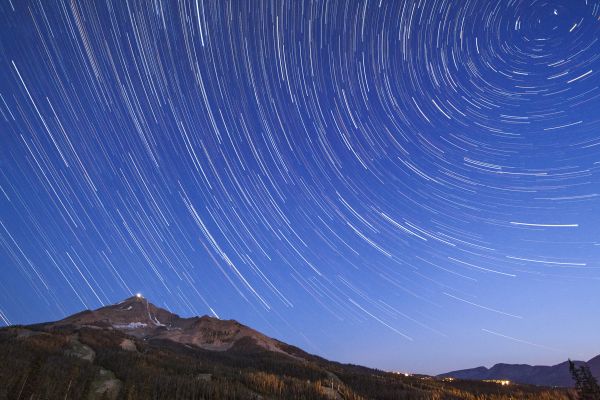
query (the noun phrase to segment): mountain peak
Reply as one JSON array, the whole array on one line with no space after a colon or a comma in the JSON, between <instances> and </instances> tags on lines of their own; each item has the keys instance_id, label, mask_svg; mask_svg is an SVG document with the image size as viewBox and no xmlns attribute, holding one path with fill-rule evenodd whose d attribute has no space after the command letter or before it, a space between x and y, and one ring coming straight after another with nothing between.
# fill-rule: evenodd
<instances>
[{"instance_id":1,"label":"mountain peak","mask_svg":"<svg viewBox=\"0 0 600 400\"><path fill-rule=\"evenodd\" d=\"M69 326L102 328L118 330L139 338L150 339L164 339L215 351L226 351L243 342L245 347L249 344L271 351L286 353L282 350L280 342L242 324L234 320L224 320L206 315L198 317L184 318L165 309L155 306L139 293L118 303L93 310L89 310L75 314L59 321L47 324L51 327Z\"/></svg>"},{"instance_id":2,"label":"mountain peak","mask_svg":"<svg viewBox=\"0 0 600 400\"><path fill-rule=\"evenodd\" d=\"M127 302L131 302L140 301L146 300L142 294L140 293L138 293L122 301L121 303Z\"/></svg>"}]
</instances>

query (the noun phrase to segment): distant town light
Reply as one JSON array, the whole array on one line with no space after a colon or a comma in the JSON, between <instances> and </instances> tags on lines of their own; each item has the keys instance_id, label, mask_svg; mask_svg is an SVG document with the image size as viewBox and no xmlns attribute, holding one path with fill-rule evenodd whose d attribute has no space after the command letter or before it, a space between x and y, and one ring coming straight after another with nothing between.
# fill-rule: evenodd
<instances>
[{"instance_id":1,"label":"distant town light","mask_svg":"<svg viewBox=\"0 0 600 400\"><path fill-rule=\"evenodd\" d=\"M490 380L483 380L483 382L487 382L494 383L504 386L510 385L511 383L511 381L509 380L498 380L492 379Z\"/></svg>"}]
</instances>

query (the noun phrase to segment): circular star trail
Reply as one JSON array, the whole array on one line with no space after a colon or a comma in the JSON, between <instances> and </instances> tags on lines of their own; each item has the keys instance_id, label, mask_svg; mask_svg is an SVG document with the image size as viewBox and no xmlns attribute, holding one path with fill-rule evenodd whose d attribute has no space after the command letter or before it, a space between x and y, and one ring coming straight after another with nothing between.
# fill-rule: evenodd
<instances>
[{"instance_id":1,"label":"circular star trail","mask_svg":"<svg viewBox=\"0 0 600 400\"><path fill-rule=\"evenodd\" d=\"M600 2L591 0L415 1L202 1L54 2L6 0L0 7L0 320L6 324L56 319L84 308L96 308L140 292L156 304L187 315L206 314L238 319L271 334L333 358L391 368L401 367L440 372L446 366L423 364L442 348L466 365L489 360L452 353L483 352L491 358L512 353L541 359L591 352L593 320L574 339L566 329L597 308L600 259Z\"/></svg>"}]
</instances>

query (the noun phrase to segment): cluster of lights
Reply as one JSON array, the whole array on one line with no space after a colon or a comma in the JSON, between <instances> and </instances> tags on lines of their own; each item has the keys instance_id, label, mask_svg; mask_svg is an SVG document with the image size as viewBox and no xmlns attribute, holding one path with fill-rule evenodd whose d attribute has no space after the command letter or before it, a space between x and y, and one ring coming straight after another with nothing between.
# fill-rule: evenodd
<instances>
[{"instance_id":1,"label":"cluster of lights","mask_svg":"<svg viewBox=\"0 0 600 400\"><path fill-rule=\"evenodd\" d=\"M500 384L500 385L505 386L510 385L510 380L484 380L484 382L488 382Z\"/></svg>"}]
</instances>

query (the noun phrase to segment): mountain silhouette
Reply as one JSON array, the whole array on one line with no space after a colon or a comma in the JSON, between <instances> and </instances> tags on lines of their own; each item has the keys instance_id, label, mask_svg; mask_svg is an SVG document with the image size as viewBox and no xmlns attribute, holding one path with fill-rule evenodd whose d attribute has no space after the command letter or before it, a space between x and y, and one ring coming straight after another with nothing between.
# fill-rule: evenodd
<instances>
[{"instance_id":1,"label":"mountain silhouette","mask_svg":"<svg viewBox=\"0 0 600 400\"><path fill-rule=\"evenodd\" d=\"M459 379L478 380L509 380L517 383L543 386L572 387L574 383L569 370L569 363L567 361L551 366L533 366L525 364L512 364L500 363L496 364L489 369L482 366L476 368L459 370L437 375L440 377L450 377ZM586 362L582 361L573 361L578 366L587 364L595 378L600 380L600 354Z\"/></svg>"}]
</instances>

